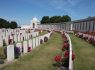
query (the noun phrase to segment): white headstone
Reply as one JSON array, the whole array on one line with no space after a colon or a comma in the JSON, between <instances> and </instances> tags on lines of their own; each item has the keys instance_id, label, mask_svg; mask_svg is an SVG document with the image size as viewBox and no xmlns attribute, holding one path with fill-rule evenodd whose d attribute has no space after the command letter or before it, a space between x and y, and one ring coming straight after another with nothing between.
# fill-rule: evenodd
<instances>
[{"instance_id":1,"label":"white headstone","mask_svg":"<svg viewBox=\"0 0 95 70\"><path fill-rule=\"evenodd\" d=\"M5 40L5 41L8 46L9 42L9 38L8 35L6 35Z\"/></svg>"},{"instance_id":2,"label":"white headstone","mask_svg":"<svg viewBox=\"0 0 95 70\"><path fill-rule=\"evenodd\" d=\"M21 41L23 41L23 36L21 34L20 38L21 36Z\"/></svg>"},{"instance_id":3,"label":"white headstone","mask_svg":"<svg viewBox=\"0 0 95 70\"><path fill-rule=\"evenodd\" d=\"M36 47L40 44L38 43L39 41L37 36L36 39Z\"/></svg>"},{"instance_id":4,"label":"white headstone","mask_svg":"<svg viewBox=\"0 0 95 70\"><path fill-rule=\"evenodd\" d=\"M14 41L17 42L17 35L14 35Z\"/></svg>"},{"instance_id":5,"label":"white headstone","mask_svg":"<svg viewBox=\"0 0 95 70\"><path fill-rule=\"evenodd\" d=\"M35 41L36 43L35 38L32 39L32 45L34 49L36 46Z\"/></svg>"},{"instance_id":6,"label":"white headstone","mask_svg":"<svg viewBox=\"0 0 95 70\"><path fill-rule=\"evenodd\" d=\"M7 60L8 62L14 60L14 45L8 45L7 48Z\"/></svg>"},{"instance_id":7,"label":"white headstone","mask_svg":"<svg viewBox=\"0 0 95 70\"><path fill-rule=\"evenodd\" d=\"M18 42L20 42L20 38L21 39L19 34L18 37Z\"/></svg>"},{"instance_id":8,"label":"white headstone","mask_svg":"<svg viewBox=\"0 0 95 70\"><path fill-rule=\"evenodd\" d=\"M27 41L23 41L23 52L26 53L28 52L28 45Z\"/></svg>"},{"instance_id":9,"label":"white headstone","mask_svg":"<svg viewBox=\"0 0 95 70\"><path fill-rule=\"evenodd\" d=\"M29 48L30 46L32 50L32 40L30 38L29 43Z\"/></svg>"},{"instance_id":10,"label":"white headstone","mask_svg":"<svg viewBox=\"0 0 95 70\"><path fill-rule=\"evenodd\" d=\"M44 36L45 35L41 36L41 38L43 41L44 44Z\"/></svg>"},{"instance_id":11,"label":"white headstone","mask_svg":"<svg viewBox=\"0 0 95 70\"><path fill-rule=\"evenodd\" d=\"M3 47L3 39L1 35L0 38L0 47Z\"/></svg>"},{"instance_id":12,"label":"white headstone","mask_svg":"<svg viewBox=\"0 0 95 70\"><path fill-rule=\"evenodd\" d=\"M40 35L38 38L38 45L40 45Z\"/></svg>"}]
</instances>

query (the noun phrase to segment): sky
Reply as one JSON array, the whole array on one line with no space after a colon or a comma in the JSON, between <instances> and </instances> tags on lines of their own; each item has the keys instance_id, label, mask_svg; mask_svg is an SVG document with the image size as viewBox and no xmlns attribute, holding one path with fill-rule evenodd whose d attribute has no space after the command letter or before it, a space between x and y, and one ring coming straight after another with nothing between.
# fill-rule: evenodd
<instances>
[{"instance_id":1,"label":"sky","mask_svg":"<svg viewBox=\"0 0 95 70\"><path fill-rule=\"evenodd\" d=\"M19 24L17 25L29 25L31 20L33 17L37 17L40 21L42 17L45 16L55 16L59 15L58 16L68 15L73 19L71 20L76 20L86 18L89 16L95 16L95 0L0 0L0 17L5 19L9 21L15 21Z\"/></svg>"}]
</instances>

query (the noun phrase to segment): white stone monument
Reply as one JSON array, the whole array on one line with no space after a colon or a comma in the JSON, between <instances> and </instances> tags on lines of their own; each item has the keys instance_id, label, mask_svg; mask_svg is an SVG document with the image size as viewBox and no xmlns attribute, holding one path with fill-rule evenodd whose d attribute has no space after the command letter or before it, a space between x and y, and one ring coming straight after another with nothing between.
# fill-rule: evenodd
<instances>
[{"instance_id":1,"label":"white stone monument","mask_svg":"<svg viewBox=\"0 0 95 70\"><path fill-rule=\"evenodd\" d=\"M29 43L29 48L30 46L32 50L32 40L31 39L27 42Z\"/></svg>"},{"instance_id":2,"label":"white stone monument","mask_svg":"<svg viewBox=\"0 0 95 70\"><path fill-rule=\"evenodd\" d=\"M23 41L23 53L27 53L28 51L28 42L27 41Z\"/></svg>"},{"instance_id":3,"label":"white stone monument","mask_svg":"<svg viewBox=\"0 0 95 70\"><path fill-rule=\"evenodd\" d=\"M36 48L39 44L39 41L37 36L36 39Z\"/></svg>"},{"instance_id":4,"label":"white stone monument","mask_svg":"<svg viewBox=\"0 0 95 70\"><path fill-rule=\"evenodd\" d=\"M36 42L34 37L32 40L32 45L34 49L36 46Z\"/></svg>"},{"instance_id":5,"label":"white stone monument","mask_svg":"<svg viewBox=\"0 0 95 70\"><path fill-rule=\"evenodd\" d=\"M3 47L3 39L1 35L0 38L0 47Z\"/></svg>"},{"instance_id":6,"label":"white stone monument","mask_svg":"<svg viewBox=\"0 0 95 70\"><path fill-rule=\"evenodd\" d=\"M7 60L8 62L14 60L14 45L8 45L7 48Z\"/></svg>"},{"instance_id":7,"label":"white stone monument","mask_svg":"<svg viewBox=\"0 0 95 70\"><path fill-rule=\"evenodd\" d=\"M40 24L40 21L35 17L31 20L31 24L30 25L32 28L33 29L37 28L37 24Z\"/></svg>"}]
</instances>

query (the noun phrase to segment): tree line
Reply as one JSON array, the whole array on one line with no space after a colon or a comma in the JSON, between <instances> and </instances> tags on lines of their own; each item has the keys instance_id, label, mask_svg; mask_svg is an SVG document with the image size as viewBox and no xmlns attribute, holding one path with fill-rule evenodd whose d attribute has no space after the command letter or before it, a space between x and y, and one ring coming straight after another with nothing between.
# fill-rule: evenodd
<instances>
[{"instance_id":1,"label":"tree line","mask_svg":"<svg viewBox=\"0 0 95 70\"><path fill-rule=\"evenodd\" d=\"M65 16L50 16L52 17L47 16L43 16L41 20L41 24L42 24L55 23L67 22L71 21L71 17L67 15L63 15Z\"/></svg>"},{"instance_id":2,"label":"tree line","mask_svg":"<svg viewBox=\"0 0 95 70\"><path fill-rule=\"evenodd\" d=\"M14 29L18 27L18 25L16 21L12 21L10 22L2 18L0 18L0 28L9 28Z\"/></svg>"}]
</instances>

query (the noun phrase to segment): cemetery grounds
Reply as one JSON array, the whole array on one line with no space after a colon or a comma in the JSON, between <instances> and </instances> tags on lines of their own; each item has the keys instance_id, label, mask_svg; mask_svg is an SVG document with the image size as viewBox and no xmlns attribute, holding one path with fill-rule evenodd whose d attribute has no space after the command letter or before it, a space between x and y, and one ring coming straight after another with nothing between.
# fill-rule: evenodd
<instances>
[{"instance_id":1,"label":"cemetery grounds","mask_svg":"<svg viewBox=\"0 0 95 70\"><path fill-rule=\"evenodd\" d=\"M53 67L52 64L54 63L53 59L54 61L54 57L56 54L60 54L61 53L60 49L62 48L63 40L60 34L56 33L54 33L49 40L49 41L34 49L33 50L22 57L20 57L17 61L6 66L0 69L1 70L56 70L56 67ZM76 54L76 58L74 62L74 70L95 70L95 46L94 46L90 44L89 44L81 39L74 36L75 35L70 34L71 40L72 40L73 50Z\"/></svg>"}]
</instances>

